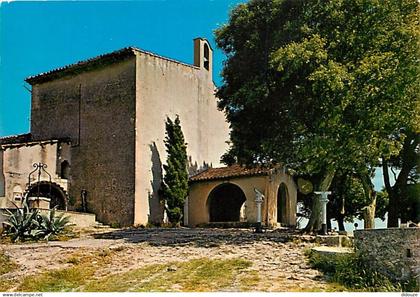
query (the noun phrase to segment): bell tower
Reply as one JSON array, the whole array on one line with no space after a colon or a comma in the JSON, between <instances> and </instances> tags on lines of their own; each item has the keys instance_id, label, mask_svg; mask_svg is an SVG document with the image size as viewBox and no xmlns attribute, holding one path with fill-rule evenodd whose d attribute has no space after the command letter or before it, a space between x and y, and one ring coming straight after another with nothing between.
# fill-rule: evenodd
<instances>
[{"instance_id":1,"label":"bell tower","mask_svg":"<svg viewBox=\"0 0 420 297\"><path fill-rule=\"evenodd\" d=\"M198 37L200 38L194 38L194 65L198 67L204 71L207 71L210 78L211 79L212 79L213 57L213 51L209 43L206 39Z\"/></svg>"}]
</instances>

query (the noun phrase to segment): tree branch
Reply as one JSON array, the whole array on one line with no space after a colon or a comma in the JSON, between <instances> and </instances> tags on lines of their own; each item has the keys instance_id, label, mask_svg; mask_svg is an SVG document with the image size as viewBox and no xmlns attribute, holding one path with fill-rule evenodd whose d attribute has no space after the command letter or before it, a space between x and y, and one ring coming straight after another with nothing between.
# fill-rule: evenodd
<instances>
[{"instance_id":1,"label":"tree branch","mask_svg":"<svg viewBox=\"0 0 420 297\"><path fill-rule=\"evenodd\" d=\"M385 188L388 193L389 194L392 190L392 188L390 184L389 174L388 167L388 161L383 158L382 159L382 165L383 173L383 177Z\"/></svg>"}]
</instances>

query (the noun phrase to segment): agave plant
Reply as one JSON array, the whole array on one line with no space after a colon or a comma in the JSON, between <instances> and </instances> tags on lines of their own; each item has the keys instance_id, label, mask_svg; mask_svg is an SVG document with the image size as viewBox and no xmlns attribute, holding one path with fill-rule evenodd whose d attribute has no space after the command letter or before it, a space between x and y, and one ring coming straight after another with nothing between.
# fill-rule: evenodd
<instances>
[{"instance_id":1,"label":"agave plant","mask_svg":"<svg viewBox=\"0 0 420 297\"><path fill-rule=\"evenodd\" d=\"M39 227L38 226L39 232L39 236L43 237L43 238L48 240L51 235L56 235L62 232L65 228L70 223L70 219L62 214L58 216L55 215L56 211L56 208L54 208L50 210L49 214L42 214L38 217Z\"/></svg>"},{"instance_id":2,"label":"agave plant","mask_svg":"<svg viewBox=\"0 0 420 297\"><path fill-rule=\"evenodd\" d=\"M31 210L25 198L22 204L23 208L19 208L16 204L13 203L16 208L15 212L10 212L12 211L6 209L8 220L4 223L9 226L5 232L10 235L13 242L14 242L28 238L35 238L40 234L38 229L39 225L37 218L39 214L37 209Z\"/></svg>"}]
</instances>

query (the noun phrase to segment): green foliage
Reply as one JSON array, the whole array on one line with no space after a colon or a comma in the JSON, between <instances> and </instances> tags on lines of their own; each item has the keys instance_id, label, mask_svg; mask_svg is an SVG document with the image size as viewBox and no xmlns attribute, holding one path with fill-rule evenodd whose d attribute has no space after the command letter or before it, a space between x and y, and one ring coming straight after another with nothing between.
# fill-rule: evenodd
<instances>
[{"instance_id":1,"label":"green foliage","mask_svg":"<svg viewBox=\"0 0 420 297\"><path fill-rule=\"evenodd\" d=\"M39 236L43 238L48 240L51 236L57 235L63 232L64 232L65 228L69 225L70 221L69 217L65 217L64 214L62 214L58 216L55 215L55 209L51 209L53 210L50 210L49 214L42 214L38 216L39 230Z\"/></svg>"},{"instance_id":2,"label":"green foliage","mask_svg":"<svg viewBox=\"0 0 420 297\"><path fill-rule=\"evenodd\" d=\"M233 129L231 135L233 143L231 150L240 162L251 163L286 162L308 173L321 172L332 164L334 168L351 170L377 165L380 157L394 155L401 149L401 141L389 136L400 132L400 128L413 122L416 99L412 89L418 87L418 28L418 4L417 0L380 3L366 0L350 1L281 1L272 0L268 1L253 1L238 6L232 11L229 22L215 32L218 45L228 56L223 73L225 84L218 90L219 106L225 110Z\"/></svg>"},{"instance_id":3,"label":"green foliage","mask_svg":"<svg viewBox=\"0 0 420 297\"><path fill-rule=\"evenodd\" d=\"M352 221L356 218L363 219L362 210L369 202L364 192L363 186L360 180L351 173L338 172L333 181L330 189L332 193L329 197L328 207L327 209L329 218L334 219L342 219L345 221ZM376 217L384 219L388 204L388 197L386 192L379 192L376 194L377 200Z\"/></svg>"},{"instance_id":4,"label":"green foliage","mask_svg":"<svg viewBox=\"0 0 420 297\"><path fill-rule=\"evenodd\" d=\"M8 213L8 220L4 223L8 226L4 233L9 236L10 236L13 242L29 240L49 239L53 235L57 235L63 232L69 223L69 218L63 215L55 216L55 209L50 210L49 214L40 214L38 209L30 209L25 198L22 204L22 208L17 207L13 212L6 210Z\"/></svg>"},{"instance_id":5,"label":"green foliage","mask_svg":"<svg viewBox=\"0 0 420 297\"><path fill-rule=\"evenodd\" d=\"M8 219L5 223L8 227L5 232L11 237L13 242L21 240L30 239L36 239L40 235L39 230L39 223L37 219L39 215L39 211L37 209L31 210L28 205L26 199L25 199L22 205L22 208L18 208L15 204L16 208L13 213L6 209L8 213Z\"/></svg>"},{"instance_id":6,"label":"green foliage","mask_svg":"<svg viewBox=\"0 0 420 297\"><path fill-rule=\"evenodd\" d=\"M406 193L405 199L402 203L405 208L403 207L401 208L402 212L407 216L404 217L403 213L401 216L403 220L408 221L412 221L416 223L420 223L420 184L418 183L416 184L408 184L405 189Z\"/></svg>"},{"instance_id":7,"label":"green foliage","mask_svg":"<svg viewBox=\"0 0 420 297\"><path fill-rule=\"evenodd\" d=\"M186 150L186 145L180 124L179 116L176 116L175 120L173 121L168 117L165 124L166 126L166 134L165 143L167 154L167 160L166 165L163 166L165 171L163 187L163 195L166 202L166 210L170 222L175 225L181 223L183 216L183 209L185 200L188 194L188 172L187 170L188 162Z\"/></svg>"},{"instance_id":8,"label":"green foliage","mask_svg":"<svg viewBox=\"0 0 420 297\"><path fill-rule=\"evenodd\" d=\"M321 271L328 276L330 281L339 283L352 290L363 291L385 291L389 292L402 291L416 291L416 284L411 281L401 283L392 280L383 274L374 270L360 257L354 254L342 255L324 255L312 252L307 255L309 258L309 262L311 266Z\"/></svg>"},{"instance_id":9,"label":"green foliage","mask_svg":"<svg viewBox=\"0 0 420 297\"><path fill-rule=\"evenodd\" d=\"M418 105L420 90L419 35L420 3L416 0L384 1L356 0L325 1L311 0L296 1L292 0L252 0L233 9L228 23L216 31L216 43L228 55L223 71L224 84L218 89L219 107L224 110L232 128L231 135L232 145L229 152L224 156L224 161L236 160L241 163L254 164L284 163L296 170L298 174L327 176L340 171L353 173L363 178L363 190L368 201L371 196L372 185L368 185L367 180L373 168L379 166L381 158L388 159L399 154L407 134L405 127L419 127Z\"/></svg>"},{"instance_id":10,"label":"green foliage","mask_svg":"<svg viewBox=\"0 0 420 297\"><path fill-rule=\"evenodd\" d=\"M385 220L385 216L388 210L389 202L389 196L386 191L383 190L376 193L377 201L376 213L376 217L382 219L380 220Z\"/></svg>"}]
</instances>

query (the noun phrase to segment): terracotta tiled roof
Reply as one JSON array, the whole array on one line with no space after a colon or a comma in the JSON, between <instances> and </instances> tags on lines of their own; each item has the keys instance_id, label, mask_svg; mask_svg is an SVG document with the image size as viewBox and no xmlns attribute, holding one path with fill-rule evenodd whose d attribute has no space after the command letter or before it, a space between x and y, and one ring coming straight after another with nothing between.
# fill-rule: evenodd
<instances>
[{"instance_id":1,"label":"terracotta tiled roof","mask_svg":"<svg viewBox=\"0 0 420 297\"><path fill-rule=\"evenodd\" d=\"M81 61L65 66L61 67L42 73L27 78L24 80L30 84L34 84L48 81L70 74L76 74L81 71L90 69L98 66L99 65L107 64L119 61L130 56L134 56L135 52L139 52L151 56L169 61L187 66L193 68L197 68L196 66L161 56L154 53L130 46L125 48L108 53L97 56L86 60Z\"/></svg>"},{"instance_id":2,"label":"terracotta tiled roof","mask_svg":"<svg viewBox=\"0 0 420 297\"><path fill-rule=\"evenodd\" d=\"M189 178L191 182L200 181L210 180L223 179L235 177L248 176L264 175L268 175L270 170L269 168L256 167L248 168L243 166L237 165L232 165L232 166L217 168L210 168Z\"/></svg>"},{"instance_id":3,"label":"terracotta tiled roof","mask_svg":"<svg viewBox=\"0 0 420 297\"><path fill-rule=\"evenodd\" d=\"M29 132L25 134L14 135L10 136L0 137L0 145L9 144L23 143L28 142L32 140L32 136Z\"/></svg>"},{"instance_id":4,"label":"terracotta tiled roof","mask_svg":"<svg viewBox=\"0 0 420 297\"><path fill-rule=\"evenodd\" d=\"M55 143L62 142L66 143L70 143L70 139L68 138L43 139L39 139L35 140L32 137L31 133L26 133L28 134L24 134L2 137L0 137L0 148L4 149L5 148L10 148L26 146L30 146L42 144Z\"/></svg>"}]
</instances>

